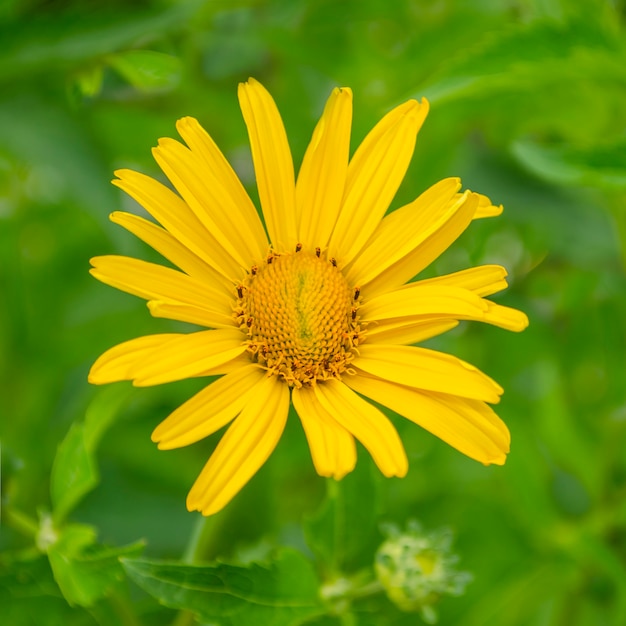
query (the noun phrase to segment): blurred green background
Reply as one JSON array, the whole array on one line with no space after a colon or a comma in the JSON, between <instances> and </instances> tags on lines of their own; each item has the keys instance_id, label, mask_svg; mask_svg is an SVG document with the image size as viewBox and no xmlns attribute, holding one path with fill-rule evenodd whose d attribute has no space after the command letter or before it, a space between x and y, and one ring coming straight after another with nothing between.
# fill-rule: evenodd
<instances>
[{"instance_id":1,"label":"blurred green background","mask_svg":"<svg viewBox=\"0 0 626 626\"><path fill-rule=\"evenodd\" d=\"M346 526L360 540L340 565L348 575L371 563L381 538L378 522L419 519L426 528L452 527L461 568L475 575L464 596L440 602L440 624L470 626L621 626L626 623L626 76L625 4L620 0L232 0L111 0L4 0L0 5L0 434L2 441L2 526L0 532L0 605L12 624L168 624L185 619L130 584L113 615L109 596L81 599L58 589L45 556L45 533L33 527L55 509L55 524L96 529L99 544L119 548L143 539L146 557L180 559L197 522L184 506L185 495L219 437L176 451L158 452L149 435L158 422L204 383L198 380L133 391L128 384L94 389L85 380L92 361L107 348L131 337L185 326L150 318L142 301L100 284L88 276L89 257L110 253L157 259L145 246L107 221L110 211L138 207L109 183L114 169L125 166L162 178L149 152L160 136L175 136L175 119L195 115L222 148L256 199L247 138L236 100L236 84L252 75L270 89L283 115L297 165L331 88L344 85L354 90L353 146L389 108L411 97L428 96L432 110L419 137L414 160L392 209L410 200L439 179L453 175L506 208L502 217L476 222L428 272L439 274L483 263L502 263L509 270L511 286L497 301L527 311L532 324L521 336L477 324L462 326L432 344L472 362L498 380L506 391L498 412L512 430L512 450L505 467L482 467L407 422L396 420L412 466L406 479L383 480L360 448L357 474L343 482ZM203 540L203 558L247 559L276 545L293 546L315 561L320 576L329 568L315 549L309 518L325 503L326 482L315 475L300 425L293 419L274 456L228 508L213 518ZM355 604L351 617L311 619L311 624L408 625L420 622L383 598ZM87 409L103 432L89 435L83 457L54 461L61 440L80 431ZM58 475L78 466L91 477L83 492L68 497Z\"/></svg>"}]
</instances>

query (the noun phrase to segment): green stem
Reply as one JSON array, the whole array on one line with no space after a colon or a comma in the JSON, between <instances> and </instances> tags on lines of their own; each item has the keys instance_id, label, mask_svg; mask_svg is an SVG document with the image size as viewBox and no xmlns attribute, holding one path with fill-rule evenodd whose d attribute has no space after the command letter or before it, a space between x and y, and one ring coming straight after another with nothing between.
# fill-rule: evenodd
<instances>
[{"instance_id":1,"label":"green stem","mask_svg":"<svg viewBox=\"0 0 626 626\"><path fill-rule=\"evenodd\" d=\"M7 524L19 532L29 537L36 537L39 531L39 525L36 520L21 512L10 508L5 508L4 512L4 518Z\"/></svg>"},{"instance_id":2,"label":"green stem","mask_svg":"<svg viewBox=\"0 0 626 626\"><path fill-rule=\"evenodd\" d=\"M124 626L141 626L141 622L135 614L131 606L127 597L123 594L116 590L109 597L109 601L120 621L118 623Z\"/></svg>"},{"instance_id":3,"label":"green stem","mask_svg":"<svg viewBox=\"0 0 626 626\"><path fill-rule=\"evenodd\" d=\"M209 517L200 516L196 520L181 560L186 564L194 564L201 560L206 547L209 542L214 525L214 517Z\"/></svg>"},{"instance_id":4,"label":"green stem","mask_svg":"<svg viewBox=\"0 0 626 626\"><path fill-rule=\"evenodd\" d=\"M384 591L384 587L380 582L376 580L369 583L361 587L351 590L348 595L349 599L354 599L366 597L370 596L375 595Z\"/></svg>"},{"instance_id":5,"label":"green stem","mask_svg":"<svg viewBox=\"0 0 626 626\"><path fill-rule=\"evenodd\" d=\"M198 623L193 612L184 610L178 613L176 617L172 623L172 626L192 626Z\"/></svg>"},{"instance_id":6,"label":"green stem","mask_svg":"<svg viewBox=\"0 0 626 626\"><path fill-rule=\"evenodd\" d=\"M340 534L344 526L344 521L341 517L341 506L339 506L339 502L341 485L336 480L328 478L326 482L327 497L328 501L332 502L334 513L333 538L333 544L335 547L339 546L341 541ZM334 549L331 554L331 561L329 564L332 572L336 573L340 571L338 559L338 550Z\"/></svg>"},{"instance_id":7,"label":"green stem","mask_svg":"<svg viewBox=\"0 0 626 626\"><path fill-rule=\"evenodd\" d=\"M113 624L121 626L141 626L141 622L135 614L128 597L122 592L118 590L114 590L105 598L86 608L93 619L99 626L109 626Z\"/></svg>"},{"instance_id":8,"label":"green stem","mask_svg":"<svg viewBox=\"0 0 626 626\"><path fill-rule=\"evenodd\" d=\"M618 237L618 242L620 247L621 259L623 265L626 269L626 213L624 210L624 202L626 199L626 194L622 192L615 192L608 196L611 211Z\"/></svg>"},{"instance_id":9,"label":"green stem","mask_svg":"<svg viewBox=\"0 0 626 626\"><path fill-rule=\"evenodd\" d=\"M206 517L202 516L197 518L184 551L181 562L189 565L197 563L202 560L203 555L206 554L206 549L210 542L212 533L214 526L214 517ZM192 612L183 610L178 613L171 626L191 626L196 623L195 615Z\"/></svg>"}]
</instances>

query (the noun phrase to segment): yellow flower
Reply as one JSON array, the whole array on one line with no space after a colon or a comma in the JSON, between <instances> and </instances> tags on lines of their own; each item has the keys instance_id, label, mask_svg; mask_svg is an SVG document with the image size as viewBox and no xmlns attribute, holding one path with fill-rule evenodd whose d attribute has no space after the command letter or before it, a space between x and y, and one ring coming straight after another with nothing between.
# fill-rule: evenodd
<instances>
[{"instance_id":1,"label":"yellow flower","mask_svg":"<svg viewBox=\"0 0 626 626\"><path fill-rule=\"evenodd\" d=\"M483 298L506 287L504 268L492 264L406 284L451 245L473 219L501 213L486 197L461 188L458 178L438 182L411 203L384 216L409 166L418 132L429 110L426 100L405 102L384 116L349 159L352 95L348 88L334 89L313 134L296 180L283 122L272 98L262 85L252 79L239 86L239 101L248 130L265 228L242 184L212 139L193 118L181 118L176 127L187 145L163 138L152 153L179 195L150 177L128 170L117 171L114 183L139 202L161 226L130 213L114 212L110 218L155 249L180 270L126 257L108 256L93 258L91 273L102 282L145 299L153 316L193 323L209 330L142 336L107 350L93 365L88 379L95 385L130 379L137 386L149 386L192 377L221 376L169 415L151 435L161 450L192 444L232 422L186 498L188 508L210 515L224 508L266 460L280 440L292 402L301 421L318 474L339 479L354 468L357 456L355 438L363 444L385 476L404 476L408 468L406 453L393 424L368 398L418 424L467 455L483 463L503 464L511 440L506 426L486 403L498 403L502 388L478 369L448 354L413 345L455 327L459 320L480 320L517 332L527 327L526 315Z\"/></svg>"}]
</instances>

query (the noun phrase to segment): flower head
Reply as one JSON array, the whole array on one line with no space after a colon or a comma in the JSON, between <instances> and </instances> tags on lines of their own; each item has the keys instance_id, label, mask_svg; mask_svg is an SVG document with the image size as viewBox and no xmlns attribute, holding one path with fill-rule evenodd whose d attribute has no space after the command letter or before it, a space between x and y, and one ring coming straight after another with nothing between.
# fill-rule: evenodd
<instances>
[{"instance_id":1,"label":"flower head","mask_svg":"<svg viewBox=\"0 0 626 626\"><path fill-rule=\"evenodd\" d=\"M151 178L130 170L117 170L115 183L146 209L158 224L125 212L114 212L110 218L150 245L179 269L119 256L94 257L91 273L101 281L145 299L153 316L193 323L207 330L150 335L133 339L109 349L93 365L89 378L95 385L128 379L140 387L194 377L221 376L166 417L151 436L162 450L192 444L232 422L189 493L187 507L209 516L224 507L266 460L279 441L292 403L303 425L317 473L339 479L356 466L356 438L368 449L384 476L405 476L409 464L393 423L367 399L372 399L427 429L468 456L482 462L503 464L509 448L509 430L486 403L497 403L503 389L476 368L452 356L414 345L457 326L459 320L478 320L520 332L527 324L526 315L483 298L506 287L504 267L489 265L406 284L445 250L474 219L501 213L485 196L462 189L456 177L438 182L411 203L384 216L407 170L418 132L428 112L428 102L407 101L384 116L349 159L352 95L350 89L334 89L315 129L296 180L285 130L272 97L255 79L240 85L239 98L250 141L264 222L225 157L194 118L182 118L176 126L186 144L162 138L152 154L178 194Z\"/></svg>"}]
</instances>

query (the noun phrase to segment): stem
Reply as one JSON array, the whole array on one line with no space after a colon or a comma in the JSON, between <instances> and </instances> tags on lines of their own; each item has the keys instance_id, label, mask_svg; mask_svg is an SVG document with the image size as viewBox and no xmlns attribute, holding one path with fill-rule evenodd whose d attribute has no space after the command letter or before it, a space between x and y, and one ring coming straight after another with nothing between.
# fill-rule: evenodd
<instances>
[{"instance_id":1,"label":"stem","mask_svg":"<svg viewBox=\"0 0 626 626\"><path fill-rule=\"evenodd\" d=\"M341 626L356 626L356 619L354 614L350 612L345 612L338 615L339 621L340 619Z\"/></svg>"},{"instance_id":2,"label":"stem","mask_svg":"<svg viewBox=\"0 0 626 626\"><path fill-rule=\"evenodd\" d=\"M130 604L129 598L118 590L114 590L105 598L103 598L91 606L85 608L99 626L107 626L114 624L121 626L141 626L141 622L134 612Z\"/></svg>"},{"instance_id":3,"label":"stem","mask_svg":"<svg viewBox=\"0 0 626 626\"><path fill-rule=\"evenodd\" d=\"M194 564L202 560L202 556L206 553L206 548L210 541L212 531L214 527L214 517L207 517L201 516L197 518L184 551L181 562L188 565ZM197 622L194 613L190 611L182 610L177 615L171 626L191 626Z\"/></svg>"},{"instance_id":4,"label":"stem","mask_svg":"<svg viewBox=\"0 0 626 626\"><path fill-rule=\"evenodd\" d=\"M340 543L340 535L344 525L341 508L339 504L340 492L341 487L338 481L330 478L326 480L327 498L332 504L334 511L333 540L333 544L335 548L332 552L331 557L330 568L333 573L339 572L338 551L336 548Z\"/></svg>"},{"instance_id":5,"label":"stem","mask_svg":"<svg viewBox=\"0 0 626 626\"><path fill-rule=\"evenodd\" d=\"M176 617L172 623L172 626L192 626L197 623L193 612L185 610L183 610L178 613Z\"/></svg>"},{"instance_id":6,"label":"stem","mask_svg":"<svg viewBox=\"0 0 626 626\"><path fill-rule=\"evenodd\" d=\"M384 591L383 585L377 580L375 580L361 587L352 590L348 595L349 599L354 599L366 597L380 593Z\"/></svg>"},{"instance_id":7,"label":"stem","mask_svg":"<svg viewBox=\"0 0 626 626\"><path fill-rule=\"evenodd\" d=\"M113 608L119 620L118 624L125 626L140 626L141 622L135 614L129 603L128 598L117 590L114 590L109 597L109 601Z\"/></svg>"},{"instance_id":8,"label":"stem","mask_svg":"<svg viewBox=\"0 0 626 626\"><path fill-rule=\"evenodd\" d=\"M29 537L36 537L39 531L39 524L33 519L27 515L19 511L10 508L6 508L3 514L8 525L19 532Z\"/></svg>"},{"instance_id":9,"label":"stem","mask_svg":"<svg viewBox=\"0 0 626 626\"><path fill-rule=\"evenodd\" d=\"M620 247L621 259L623 266L626 267L626 214L623 210L624 202L626 199L626 195L622 192L616 192L609 195L609 203L613 220L618 237L618 242Z\"/></svg>"},{"instance_id":10,"label":"stem","mask_svg":"<svg viewBox=\"0 0 626 626\"><path fill-rule=\"evenodd\" d=\"M206 546L209 542L210 536L214 526L214 517L207 517L201 516L197 518L184 551L181 561L186 564L194 564L201 560Z\"/></svg>"}]
</instances>

